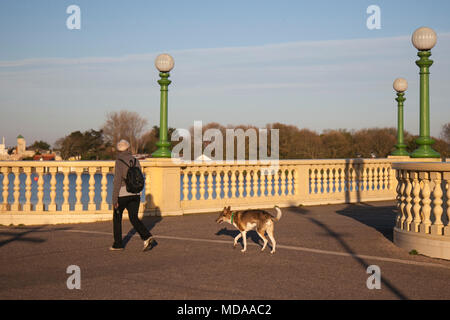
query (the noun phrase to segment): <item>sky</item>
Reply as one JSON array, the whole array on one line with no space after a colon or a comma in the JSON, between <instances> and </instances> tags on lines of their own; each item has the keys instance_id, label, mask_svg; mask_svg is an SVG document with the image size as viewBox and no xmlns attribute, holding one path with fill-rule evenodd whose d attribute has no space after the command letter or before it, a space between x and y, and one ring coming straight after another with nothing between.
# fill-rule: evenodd
<instances>
[{"instance_id":1,"label":"sky","mask_svg":"<svg viewBox=\"0 0 450 320\"><path fill-rule=\"evenodd\" d=\"M154 66L154 60L159 53L170 53L175 60L169 91L169 127L189 129L195 121L218 122L224 125L252 124L263 127L268 123L280 122L321 132L327 129L359 129L369 127L397 127L397 111L392 82L399 77L407 78L409 84L405 105L405 129L414 135L419 133L419 71L415 63L418 51L411 45L411 34L420 26L432 27L438 33L438 41L432 52L433 65L430 70L431 116L431 135L439 136L442 126L450 120L450 0L419 1L343 0L289 1L241 0L177 1L132 0L128 1L1 0L0 5L0 136L5 136L7 146L15 146L17 135L22 134L30 145L37 139L52 143L76 130L101 129L108 112L127 110L136 112L148 120L148 128L159 123L159 97L158 72ZM72 14L65 12L71 4L80 7L80 29L69 29L65 23ZM366 10L371 4L380 7L380 29L367 28L367 20L373 15Z\"/></svg>"}]
</instances>

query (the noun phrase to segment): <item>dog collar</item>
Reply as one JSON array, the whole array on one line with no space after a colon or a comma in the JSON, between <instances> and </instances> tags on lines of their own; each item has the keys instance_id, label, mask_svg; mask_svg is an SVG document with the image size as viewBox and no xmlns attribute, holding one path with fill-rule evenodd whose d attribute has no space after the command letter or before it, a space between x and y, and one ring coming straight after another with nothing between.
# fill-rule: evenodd
<instances>
[{"instance_id":1,"label":"dog collar","mask_svg":"<svg viewBox=\"0 0 450 320\"><path fill-rule=\"evenodd\" d=\"M234 213L232 213L231 218L231 224L233 224L233 221Z\"/></svg>"}]
</instances>

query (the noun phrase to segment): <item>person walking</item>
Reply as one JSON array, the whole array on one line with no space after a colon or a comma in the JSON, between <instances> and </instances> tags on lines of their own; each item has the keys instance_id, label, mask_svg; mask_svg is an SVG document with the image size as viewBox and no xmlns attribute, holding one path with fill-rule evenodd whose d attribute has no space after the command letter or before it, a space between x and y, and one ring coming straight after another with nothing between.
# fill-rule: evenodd
<instances>
[{"instance_id":1,"label":"person walking","mask_svg":"<svg viewBox=\"0 0 450 320\"><path fill-rule=\"evenodd\" d=\"M127 164L133 164L136 160L136 166L141 168L139 161L133 157L130 151L129 152L130 144L125 140L120 140L117 145L118 152L115 164L115 172L113 184L113 189L112 200L114 212L113 215L113 226L114 242L110 250L123 250L124 248L122 241L122 216L124 209L127 209L128 215L131 223L144 242L143 252L145 251L154 244L154 240L151 234L138 217L138 213L140 204L140 193L129 193L126 188L126 184L125 180L127 175L128 168Z\"/></svg>"}]
</instances>

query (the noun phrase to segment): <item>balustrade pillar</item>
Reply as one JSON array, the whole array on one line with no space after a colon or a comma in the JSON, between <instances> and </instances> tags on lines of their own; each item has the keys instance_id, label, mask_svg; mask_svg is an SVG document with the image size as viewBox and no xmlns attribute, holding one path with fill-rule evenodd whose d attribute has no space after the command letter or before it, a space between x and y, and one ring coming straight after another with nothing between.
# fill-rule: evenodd
<instances>
[{"instance_id":1,"label":"balustrade pillar","mask_svg":"<svg viewBox=\"0 0 450 320\"><path fill-rule=\"evenodd\" d=\"M55 211L57 210L56 205L56 179L57 167L50 167L49 170L50 176L51 174L50 187L50 202L48 206L48 211Z\"/></svg>"},{"instance_id":2,"label":"balustrade pillar","mask_svg":"<svg viewBox=\"0 0 450 320\"><path fill-rule=\"evenodd\" d=\"M1 170L3 177L3 182L2 180L3 185L2 190L2 196L3 200L2 209L4 211L8 211L9 207L8 205L9 185L9 168L7 167L2 167Z\"/></svg>"},{"instance_id":3,"label":"balustrade pillar","mask_svg":"<svg viewBox=\"0 0 450 320\"><path fill-rule=\"evenodd\" d=\"M400 193L399 192L400 198L399 196L400 212L401 214L399 223L400 228L403 228L406 218L405 209L405 195L406 183L407 171L402 171L400 177L401 177Z\"/></svg>"},{"instance_id":4,"label":"balustrade pillar","mask_svg":"<svg viewBox=\"0 0 450 320\"><path fill-rule=\"evenodd\" d=\"M412 199L411 195L412 189L412 181L410 175L410 173L406 171L405 174L404 180L406 180L405 195L405 209L406 219L404 223L403 229L406 231L410 231L410 225L412 221L412 212L411 214L412 202L411 204Z\"/></svg>"},{"instance_id":5,"label":"balustrade pillar","mask_svg":"<svg viewBox=\"0 0 450 320\"><path fill-rule=\"evenodd\" d=\"M410 226L410 231L414 232L418 232L419 230L419 224L420 226L422 220L420 214L421 209L420 202L420 193L421 189L419 180L418 178L419 176L417 172L410 172L410 176L411 174L413 178L413 187L412 194L414 205L413 204L413 209L412 211L414 215L413 220Z\"/></svg>"},{"instance_id":6,"label":"balustrade pillar","mask_svg":"<svg viewBox=\"0 0 450 320\"><path fill-rule=\"evenodd\" d=\"M447 222L447 226L444 227L443 234L446 236L450 236L450 172L444 172L443 177L446 183L445 182L447 204L446 217Z\"/></svg>"},{"instance_id":7,"label":"balustrade pillar","mask_svg":"<svg viewBox=\"0 0 450 320\"><path fill-rule=\"evenodd\" d=\"M208 200L214 199L213 198L213 174L214 170L212 168L211 171L208 172L207 181L207 186Z\"/></svg>"},{"instance_id":8,"label":"balustrade pillar","mask_svg":"<svg viewBox=\"0 0 450 320\"><path fill-rule=\"evenodd\" d=\"M108 211L109 209L109 205L107 201L107 181L108 183L107 177L110 168L108 167L101 167L101 172L102 176L101 181L101 203L100 207L101 211ZM146 179L145 183L146 195L147 193L147 180L149 179Z\"/></svg>"},{"instance_id":9,"label":"balustrade pillar","mask_svg":"<svg viewBox=\"0 0 450 320\"><path fill-rule=\"evenodd\" d=\"M45 207L44 202L43 204L44 190L44 167L38 167L36 168L37 180L37 201L35 209L36 212L40 212L44 211Z\"/></svg>"},{"instance_id":10,"label":"balustrade pillar","mask_svg":"<svg viewBox=\"0 0 450 320\"><path fill-rule=\"evenodd\" d=\"M421 214L422 212L422 222L419 226L419 233L430 233L431 219L430 221L431 209L430 202L431 204L430 193L431 195L430 186L430 174L427 172L419 172L419 176L423 185L421 189L422 209Z\"/></svg>"},{"instance_id":11,"label":"balustrade pillar","mask_svg":"<svg viewBox=\"0 0 450 320\"><path fill-rule=\"evenodd\" d=\"M63 185L63 202L61 206L61 211L64 212L69 212L70 208L69 199L69 195L70 179L69 181L70 168L68 167L63 167L62 170L63 175L64 175L62 183Z\"/></svg>"},{"instance_id":12,"label":"balustrade pillar","mask_svg":"<svg viewBox=\"0 0 450 320\"><path fill-rule=\"evenodd\" d=\"M25 202L22 206L24 212L30 212L32 208L31 205L31 183L32 185L31 174L32 168L30 167L25 167L24 166L23 171L26 176L25 183Z\"/></svg>"},{"instance_id":13,"label":"balustrade pillar","mask_svg":"<svg viewBox=\"0 0 450 320\"><path fill-rule=\"evenodd\" d=\"M431 228L429 233L437 235L442 235L443 228L443 224L441 218L443 211L442 205L443 201L442 199L443 193L441 186L442 180L442 173L438 172L431 172L430 178L434 181L435 185L433 192L433 213L435 220Z\"/></svg>"},{"instance_id":14,"label":"balustrade pillar","mask_svg":"<svg viewBox=\"0 0 450 320\"><path fill-rule=\"evenodd\" d=\"M14 198L13 203L11 206L11 211L19 211L19 207L20 203L19 201L20 191L20 174L19 167L13 167L12 170L13 175L14 173L13 192L13 196Z\"/></svg>"},{"instance_id":15,"label":"balustrade pillar","mask_svg":"<svg viewBox=\"0 0 450 320\"><path fill-rule=\"evenodd\" d=\"M89 167L88 171L89 175L89 181L88 179L89 186L89 190L88 194L89 198L88 207L88 211L94 211L96 210L95 197L95 179L96 167Z\"/></svg>"},{"instance_id":16,"label":"balustrade pillar","mask_svg":"<svg viewBox=\"0 0 450 320\"><path fill-rule=\"evenodd\" d=\"M76 179L76 190L75 194L76 200L75 207L75 211L79 212L83 210L82 197L82 180L83 168L81 168L77 167L76 169L75 167Z\"/></svg>"}]
</instances>

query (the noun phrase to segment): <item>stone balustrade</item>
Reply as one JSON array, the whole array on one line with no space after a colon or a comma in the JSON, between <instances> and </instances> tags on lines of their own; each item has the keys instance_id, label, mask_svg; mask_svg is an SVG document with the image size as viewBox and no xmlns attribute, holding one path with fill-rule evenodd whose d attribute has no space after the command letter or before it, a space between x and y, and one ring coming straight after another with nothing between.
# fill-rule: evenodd
<instances>
[{"instance_id":1,"label":"stone balustrade","mask_svg":"<svg viewBox=\"0 0 450 320\"><path fill-rule=\"evenodd\" d=\"M315 205L335 203L352 203L364 201L391 200L396 199L397 181L392 165L398 159L342 159L320 160L281 160L275 165L262 162L236 161L232 163L216 163L207 161L199 163L177 163L171 159L151 159L140 161L146 180L142 196L140 215L178 215L182 214L217 211L228 205L235 209L260 208L271 208L276 204L282 207L304 205ZM0 224L36 224L98 221L111 219L111 201L114 161L0 161Z\"/></svg>"},{"instance_id":2,"label":"stone balustrade","mask_svg":"<svg viewBox=\"0 0 450 320\"><path fill-rule=\"evenodd\" d=\"M397 172L397 200L398 214L394 231L394 242L399 246L409 250L415 250L422 254L446 259L450 259L450 163L396 163L392 166Z\"/></svg>"}]
</instances>

